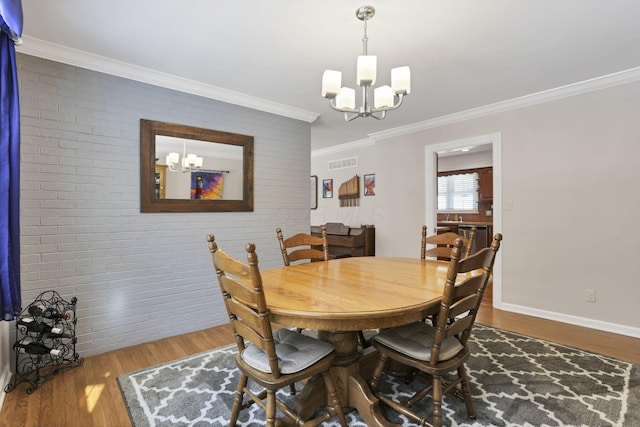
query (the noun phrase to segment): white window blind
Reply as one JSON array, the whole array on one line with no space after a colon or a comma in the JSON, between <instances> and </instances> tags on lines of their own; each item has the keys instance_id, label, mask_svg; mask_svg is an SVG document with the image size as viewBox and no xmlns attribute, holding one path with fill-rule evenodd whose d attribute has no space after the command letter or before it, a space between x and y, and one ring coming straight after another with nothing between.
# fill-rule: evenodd
<instances>
[{"instance_id":1,"label":"white window blind","mask_svg":"<svg viewBox=\"0 0 640 427\"><path fill-rule=\"evenodd\" d=\"M442 176L438 177L438 206L437 211L443 213L478 213L478 173L470 173Z\"/></svg>"}]
</instances>

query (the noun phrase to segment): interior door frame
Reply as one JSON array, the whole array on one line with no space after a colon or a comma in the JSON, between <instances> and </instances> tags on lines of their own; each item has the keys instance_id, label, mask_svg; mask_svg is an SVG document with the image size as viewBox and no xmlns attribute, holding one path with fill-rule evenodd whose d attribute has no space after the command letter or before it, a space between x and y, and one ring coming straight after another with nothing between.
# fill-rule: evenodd
<instances>
[{"instance_id":1,"label":"interior door frame","mask_svg":"<svg viewBox=\"0 0 640 427\"><path fill-rule=\"evenodd\" d=\"M502 179L501 132L491 134L472 137L425 146L425 223L430 230L435 230L437 223L437 186L438 152L460 148L488 144L492 144L493 190L493 233L502 233ZM493 307L502 308L502 249L496 256L493 272Z\"/></svg>"}]
</instances>

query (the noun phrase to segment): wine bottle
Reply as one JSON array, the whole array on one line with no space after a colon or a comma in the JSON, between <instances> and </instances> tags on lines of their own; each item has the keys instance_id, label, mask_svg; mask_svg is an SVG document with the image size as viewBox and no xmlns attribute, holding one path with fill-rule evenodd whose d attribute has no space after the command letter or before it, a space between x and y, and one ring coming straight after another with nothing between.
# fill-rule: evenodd
<instances>
[{"instance_id":1,"label":"wine bottle","mask_svg":"<svg viewBox=\"0 0 640 427\"><path fill-rule=\"evenodd\" d=\"M53 356L60 356L61 351L57 349L52 349L39 342L27 341L23 341L21 342L16 342L14 346L16 348L20 351L24 353L40 355L49 354Z\"/></svg>"},{"instance_id":2,"label":"wine bottle","mask_svg":"<svg viewBox=\"0 0 640 427\"><path fill-rule=\"evenodd\" d=\"M52 307L48 307L43 311L43 315L45 318L52 319L68 319L69 317L68 315L64 313L60 313L57 309Z\"/></svg>"},{"instance_id":3,"label":"wine bottle","mask_svg":"<svg viewBox=\"0 0 640 427\"><path fill-rule=\"evenodd\" d=\"M24 327L28 333L43 334L50 334L61 335L63 332L63 328L59 327L53 327L42 322L40 322L30 317L25 317L17 320L18 326Z\"/></svg>"},{"instance_id":4,"label":"wine bottle","mask_svg":"<svg viewBox=\"0 0 640 427\"><path fill-rule=\"evenodd\" d=\"M28 311L30 315L35 317L40 316L42 316L44 311L46 308L41 304L36 304L38 305L33 305L28 308Z\"/></svg>"}]
</instances>

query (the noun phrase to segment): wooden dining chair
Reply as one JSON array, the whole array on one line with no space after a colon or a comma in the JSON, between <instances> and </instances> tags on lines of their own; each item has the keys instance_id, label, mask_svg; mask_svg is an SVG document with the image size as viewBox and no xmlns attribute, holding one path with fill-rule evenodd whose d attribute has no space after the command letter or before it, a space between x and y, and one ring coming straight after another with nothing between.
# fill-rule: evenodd
<instances>
[{"instance_id":1,"label":"wooden dining chair","mask_svg":"<svg viewBox=\"0 0 640 427\"><path fill-rule=\"evenodd\" d=\"M421 259L425 259L431 257L441 260L450 261L454 244L457 239L462 239L463 243L462 254L463 259L471 254L476 234L476 227L472 226L469 230L464 230L464 235L460 235L452 232L448 232L427 236L427 227L422 225L421 252ZM430 320L434 326L437 322L437 312L427 317L422 321ZM436 245L432 248L427 250L427 245Z\"/></svg>"},{"instance_id":2,"label":"wooden dining chair","mask_svg":"<svg viewBox=\"0 0 640 427\"><path fill-rule=\"evenodd\" d=\"M451 252L457 239L461 238L463 242L462 257L466 257L470 255L473 249L476 233L476 227L473 225L466 235L461 235L451 232L449 232L427 236L427 226L422 226L421 253L421 259L426 259L426 257L432 257L445 260L450 260L451 256ZM427 250L427 245L434 245L436 246Z\"/></svg>"},{"instance_id":3,"label":"wooden dining chair","mask_svg":"<svg viewBox=\"0 0 640 427\"><path fill-rule=\"evenodd\" d=\"M326 230L326 226L324 224L321 229L322 236L316 236L309 234L299 233L285 239L280 226L276 230L285 267L288 266L293 262L304 260L314 261L321 260L325 261L329 259L329 255ZM322 249L318 249L320 246Z\"/></svg>"},{"instance_id":4,"label":"wooden dining chair","mask_svg":"<svg viewBox=\"0 0 640 427\"><path fill-rule=\"evenodd\" d=\"M325 261L329 260L326 225L321 225L321 236L323 237L300 233L285 239L280 227L276 228L276 232L279 242L284 264L288 266L293 262L304 260L315 261ZM363 348L370 346L371 341L367 339L363 331L358 331L358 337L359 343ZM322 247L322 251L313 247ZM302 332L302 328L298 328L298 332Z\"/></svg>"},{"instance_id":5,"label":"wooden dining chair","mask_svg":"<svg viewBox=\"0 0 640 427\"><path fill-rule=\"evenodd\" d=\"M335 349L331 344L298 333L287 328L272 330L269 311L264 292L254 243L249 243L245 246L248 264L238 261L219 249L213 235L208 235L207 240L219 284L234 333L238 350L235 359L240 375L235 396L229 426L235 426L241 410L249 407L255 403L266 411L266 426L274 426L282 421L300 425L315 425L336 415L342 426L348 425L329 369L335 357ZM288 406L276 397L277 390L303 380L308 379L316 375L322 375L328 395L328 405L325 412L313 420L303 420ZM249 379L264 389L258 393L248 387ZM280 411L286 420L276 419L276 410ZM245 395L249 397L245 403Z\"/></svg>"},{"instance_id":6,"label":"wooden dining chair","mask_svg":"<svg viewBox=\"0 0 640 427\"><path fill-rule=\"evenodd\" d=\"M285 266L289 266L293 262L305 260L310 261L325 261L329 259L327 238L326 237L326 227L324 224L321 228L321 237L303 233L299 233L285 239L281 227L276 228L276 232L283 260ZM297 328L298 332L302 332L303 328ZM322 246L322 250L316 249Z\"/></svg>"},{"instance_id":7,"label":"wooden dining chair","mask_svg":"<svg viewBox=\"0 0 640 427\"><path fill-rule=\"evenodd\" d=\"M463 241L461 237L455 241L441 303L435 326L420 321L397 327L382 330L373 340L373 346L378 350L379 358L370 381L371 388L380 400L400 413L415 420L422 425L430 425L426 419L410 409L411 405L431 393L433 404L433 426L439 427L443 424L442 404L443 394L454 394L463 397L470 420L476 418L468 376L464 363L471 356L468 343L485 288L491 274L496 256L503 236L499 233L494 236L491 246L462 259ZM388 360L392 360L410 367L429 376L430 384L403 403L393 400L377 391L379 379ZM443 375L451 372L457 372L455 379L447 384L443 383Z\"/></svg>"}]
</instances>

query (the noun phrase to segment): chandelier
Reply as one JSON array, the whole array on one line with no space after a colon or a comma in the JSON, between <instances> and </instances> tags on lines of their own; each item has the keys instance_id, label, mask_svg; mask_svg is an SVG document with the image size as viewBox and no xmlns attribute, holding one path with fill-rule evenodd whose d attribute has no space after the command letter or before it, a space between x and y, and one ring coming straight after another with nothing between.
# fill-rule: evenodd
<instances>
[{"instance_id":1,"label":"chandelier","mask_svg":"<svg viewBox=\"0 0 640 427\"><path fill-rule=\"evenodd\" d=\"M367 47L367 21L375 15L375 8L371 6L362 6L356 10L356 17L364 22L363 54L357 57L357 83L362 89L362 104L359 108L355 108L355 90L347 87L342 87L342 75L340 71L324 70L322 81L322 96L330 100L331 109L344 113L345 121L351 121L360 117L372 117L379 120L384 119L387 111L397 109L402 103L404 96L410 94L410 70L408 65L391 69L391 86L385 85L374 89L374 102L372 107L369 100L369 89L375 84L377 68L377 56L368 54Z\"/></svg>"},{"instance_id":2,"label":"chandelier","mask_svg":"<svg viewBox=\"0 0 640 427\"><path fill-rule=\"evenodd\" d=\"M198 156L195 154L186 154L186 142L184 142L182 159L180 159L180 154L176 152L171 152L167 154L165 162L170 172L182 172L182 173L198 171L202 169L203 163L203 157Z\"/></svg>"}]
</instances>

